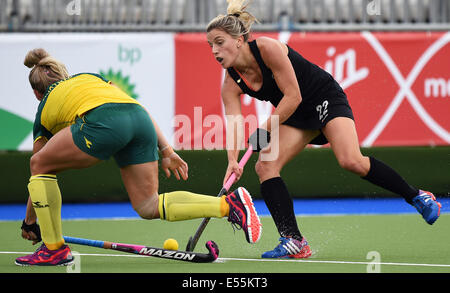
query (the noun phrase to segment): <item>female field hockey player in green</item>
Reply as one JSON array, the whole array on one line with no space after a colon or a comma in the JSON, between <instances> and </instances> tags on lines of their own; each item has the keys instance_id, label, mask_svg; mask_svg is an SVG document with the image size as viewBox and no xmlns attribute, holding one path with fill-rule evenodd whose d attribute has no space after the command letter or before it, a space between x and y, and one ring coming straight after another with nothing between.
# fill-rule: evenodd
<instances>
[{"instance_id":1,"label":"female field hockey player in green","mask_svg":"<svg viewBox=\"0 0 450 293\"><path fill-rule=\"evenodd\" d=\"M263 258L277 258L282 257L305 258L311 255L310 247L298 228L289 192L280 174L283 167L305 148L307 144L322 144L329 143L341 167L354 173L368 181L404 197L406 201L416 207L428 224L432 224L438 219L441 206L432 193L419 190L409 184L393 169L372 157L363 156L360 150L352 112L345 93L331 75L302 57L299 53L277 40L265 37L250 41L249 36L251 26L255 19L246 9L248 1L242 0L228 0L227 15L220 15L211 21L207 28L207 39L216 60L227 70L221 92L226 115L241 116L240 95L246 94L260 100L269 101L276 107L272 115L249 139L257 150L258 137L267 138L271 132L277 134L278 140L271 141L268 147L263 149L256 164L255 169L260 181L261 192L281 236L279 245L273 250L262 254ZM238 148L228 150L228 166L225 178L233 171L239 180L243 170L237 164ZM272 156L271 151L277 148L279 155L276 159L262 159L263 155L267 158ZM228 127L227 132L233 129L234 133L226 133L228 137L237 137L237 127ZM279 121L272 125L274 115Z\"/></svg>"},{"instance_id":2,"label":"female field hockey player in green","mask_svg":"<svg viewBox=\"0 0 450 293\"><path fill-rule=\"evenodd\" d=\"M61 207L62 201L56 174L62 170L86 168L113 157L120 169L122 179L134 209L144 219L161 219L171 221L176 221L207 217L228 217L228 221L243 227L248 243L255 243L260 239L262 227L248 191L241 187L226 196L221 197L209 196L182 191L158 194L158 147L162 157L161 166L168 178L173 173L178 180L188 178L188 165L172 149L156 123L142 105L106 80L95 74L85 73L69 76L65 66L42 49L34 49L27 53L24 64L31 69L29 81L36 97L40 102L35 119L33 131L34 138L33 153L30 161L31 177L28 185L29 195L25 219L22 224L22 237L31 241L35 244L43 240L43 244L33 254L17 258L16 265L68 265L74 260L69 248L64 242L61 221Z\"/></svg>"}]
</instances>

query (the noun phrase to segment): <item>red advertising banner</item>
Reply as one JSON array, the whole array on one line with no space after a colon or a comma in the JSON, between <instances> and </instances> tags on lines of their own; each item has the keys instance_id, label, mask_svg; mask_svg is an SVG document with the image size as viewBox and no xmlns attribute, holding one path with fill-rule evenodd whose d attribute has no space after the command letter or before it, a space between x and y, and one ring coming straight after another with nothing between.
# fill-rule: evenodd
<instances>
[{"instance_id":1,"label":"red advertising banner","mask_svg":"<svg viewBox=\"0 0 450 293\"><path fill-rule=\"evenodd\" d=\"M354 32L356 33L264 33L264 35L283 41L296 50L306 58L332 74L346 92L355 116L355 120L361 146L399 146L450 145L450 32L410 32L388 33ZM225 145L225 122L220 93L224 71L215 60L207 43L205 33L179 34L175 37L176 63L175 123L174 136L175 147L179 149L223 149ZM242 100L242 110L247 126L247 133L253 131L257 124L267 119L273 109L271 105L243 95ZM253 34L254 39L263 34Z\"/></svg>"}]
</instances>

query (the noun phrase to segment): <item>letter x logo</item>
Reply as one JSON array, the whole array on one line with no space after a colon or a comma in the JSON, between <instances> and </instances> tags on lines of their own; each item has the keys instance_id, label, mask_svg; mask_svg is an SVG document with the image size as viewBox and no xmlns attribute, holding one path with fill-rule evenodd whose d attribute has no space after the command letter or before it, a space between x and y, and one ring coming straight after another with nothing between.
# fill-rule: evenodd
<instances>
[{"instance_id":1,"label":"letter x logo","mask_svg":"<svg viewBox=\"0 0 450 293\"><path fill-rule=\"evenodd\" d=\"M399 90L389 106L374 128L364 140L361 146L371 146L384 129L396 112L405 97L423 122L438 136L448 143L450 143L450 133L436 122L423 107L411 89L412 86L420 73L433 56L450 41L450 32L448 32L432 44L421 56L416 63L411 71L405 79L391 57L372 33L368 32L362 32L362 35L375 51L384 63L389 71L392 75L399 86Z\"/></svg>"}]
</instances>

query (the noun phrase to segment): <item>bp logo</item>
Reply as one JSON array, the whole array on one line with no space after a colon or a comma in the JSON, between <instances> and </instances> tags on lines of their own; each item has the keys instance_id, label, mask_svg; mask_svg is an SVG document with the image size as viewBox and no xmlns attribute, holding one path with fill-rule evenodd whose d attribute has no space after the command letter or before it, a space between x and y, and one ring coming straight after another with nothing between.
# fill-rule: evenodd
<instances>
[{"instance_id":1,"label":"bp logo","mask_svg":"<svg viewBox=\"0 0 450 293\"><path fill-rule=\"evenodd\" d=\"M14 150L18 149L23 140L28 136L33 125L33 122L28 120L25 118L12 113L4 109L0 109L0 131L1 135L0 142L0 150Z\"/></svg>"},{"instance_id":2,"label":"bp logo","mask_svg":"<svg viewBox=\"0 0 450 293\"><path fill-rule=\"evenodd\" d=\"M100 75L105 79L110 81L116 85L131 97L135 99L139 98L138 94L134 91L135 87L135 84L130 83L130 77L122 74L121 70L114 72L111 68L107 71L104 71L100 70Z\"/></svg>"}]
</instances>

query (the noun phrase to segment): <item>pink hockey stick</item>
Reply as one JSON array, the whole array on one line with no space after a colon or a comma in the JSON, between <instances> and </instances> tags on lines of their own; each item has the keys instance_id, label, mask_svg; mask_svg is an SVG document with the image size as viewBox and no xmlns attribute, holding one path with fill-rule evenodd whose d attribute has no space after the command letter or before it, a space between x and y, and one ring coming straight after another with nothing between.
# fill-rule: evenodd
<instances>
[{"instance_id":1,"label":"pink hockey stick","mask_svg":"<svg viewBox=\"0 0 450 293\"><path fill-rule=\"evenodd\" d=\"M198 228L195 234L189 238L186 248L186 251L193 251L200 237L207 225L210 219L211 218L204 218L202 222ZM230 176L225 183L217 196L219 197L227 193L234 182L236 178L236 174L233 172ZM241 159L239 163L239 167L243 168L251 156L253 151L253 149L251 145L249 145L249 147Z\"/></svg>"}]
</instances>

